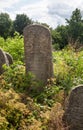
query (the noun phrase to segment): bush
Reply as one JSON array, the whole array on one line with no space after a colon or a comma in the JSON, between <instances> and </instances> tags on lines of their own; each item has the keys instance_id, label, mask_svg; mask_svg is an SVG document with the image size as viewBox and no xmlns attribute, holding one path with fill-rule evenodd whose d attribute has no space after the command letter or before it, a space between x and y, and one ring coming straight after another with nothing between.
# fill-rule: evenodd
<instances>
[{"instance_id":1,"label":"bush","mask_svg":"<svg viewBox=\"0 0 83 130\"><path fill-rule=\"evenodd\" d=\"M68 93L73 86L76 86L80 84L83 84L83 64L82 66L83 60L83 51L77 52L74 51L73 48L68 48L64 49L62 51L54 52L53 53L54 69L54 74L56 81L56 85L63 89L68 95Z\"/></svg>"},{"instance_id":2,"label":"bush","mask_svg":"<svg viewBox=\"0 0 83 130\"><path fill-rule=\"evenodd\" d=\"M12 88L19 92L22 92L23 90L23 92L30 89L31 85L32 85L32 81L34 77L32 73L25 74L25 67L20 63L22 62L18 62L16 63L12 64L14 65L9 66L3 65L3 67L5 71L1 76L1 84L0 82L1 87L0 85L1 89L3 86L4 89L8 89Z\"/></svg>"},{"instance_id":3,"label":"bush","mask_svg":"<svg viewBox=\"0 0 83 130\"><path fill-rule=\"evenodd\" d=\"M14 35L14 38L7 38L5 41L1 36L0 39L0 47L5 51L11 54L15 62L16 61L22 61L23 63L24 59L24 49L23 40L23 36L20 36L19 33L16 32Z\"/></svg>"}]
</instances>

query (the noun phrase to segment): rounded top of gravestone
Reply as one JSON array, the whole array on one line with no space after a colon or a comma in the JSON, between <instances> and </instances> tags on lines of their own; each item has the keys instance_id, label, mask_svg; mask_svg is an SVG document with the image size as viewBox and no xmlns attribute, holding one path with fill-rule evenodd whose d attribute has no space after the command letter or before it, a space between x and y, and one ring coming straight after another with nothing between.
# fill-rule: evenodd
<instances>
[{"instance_id":1,"label":"rounded top of gravestone","mask_svg":"<svg viewBox=\"0 0 83 130\"><path fill-rule=\"evenodd\" d=\"M51 37L49 28L48 28L45 26L37 24L31 24L33 25L28 25L24 28L23 33L26 37L27 35L27 33L36 34L36 36L39 35L41 36L43 34L47 37L51 38L49 37Z\"/></svg>"},{"instance_id":2,"label":"rounded top of gravestone","mask_svg":"<svg viewBox=\"0 0 83 130\"><path fill-rule=\"evenodd\" d=\"M81 84L72 88L73 91L79 89L79 88L82 89L83 88L83 84Z\"/></svg>"},{"instance_id":3,"label":"rounded top of gravestone","mask_svg":"<svg viewBox=\"0 0 83 130\"><path fill-rule=\"evenodd\" d=\"M73 88L70 94L70 97L74 92L76 94L83 93L83 84L82 84L80 85L79 85Z\"/></svg>"},{"instance_id":4,"label":"rounded top of gravestone","mask_svg":"<svg viewBox=\"0 0 83 130\"><path fill-rule=\"evenodd\" d=\"M70 94L68 101L66 105L65 113L64 114L63 119L68 125L69 127L70 125L70 130L83 130L83 84L78 86L74 88L73 88Z\"/></svg>"},{"instance_id":5,"label":"rounded top of gravestone","mask_svg":"<svg viewBox=\"0 0 83 130\"><path fill-rule=\"evenodd\" d=\"M31 28L42 28L46 30L50 31L49 28L43 25L37 24L30 24L32 25L28 25L24 28L23 33L26 29Z\"/></svg>"}]
</instances>

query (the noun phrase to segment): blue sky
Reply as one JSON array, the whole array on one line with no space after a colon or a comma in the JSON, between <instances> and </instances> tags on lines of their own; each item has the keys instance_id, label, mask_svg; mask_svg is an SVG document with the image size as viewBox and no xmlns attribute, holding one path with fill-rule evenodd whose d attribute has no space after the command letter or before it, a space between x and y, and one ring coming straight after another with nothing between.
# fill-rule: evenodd
<instances>
[{"instance_id":1,"label":"blue sky","mask_svg":"<svg viewBox=\"0 0 83 130\"><path fill-rule=\"evenodd\" d=\"M6 12L10 15L11 19L15 19L16 14L20 14L24 13L30 18L35 21L40 21L38 22L46 23L51 26L51 27L56 28L57 25L65 24L65 18L70 18L72 11L76 9L77 8L79 8L82 12L83 15L83 0L0 0L0 13L2 12Z\"/></svg>"}]
</instances>

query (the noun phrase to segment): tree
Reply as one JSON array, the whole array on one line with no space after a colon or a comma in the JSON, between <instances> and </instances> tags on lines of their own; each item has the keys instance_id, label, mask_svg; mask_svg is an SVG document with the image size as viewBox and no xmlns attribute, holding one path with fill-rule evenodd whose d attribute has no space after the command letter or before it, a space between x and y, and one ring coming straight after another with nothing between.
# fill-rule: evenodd
<instances>
[{"instance_id":1,"label":"tree","mask_svg":"<svg viewBox=\"0 0 83 130\"><path fill-rule=\"evenodd\" d=\"M6 13L1 13L0 16L0 36L4 37L6 39L11 33L13 23L8 14Z\"/></svg>"},{"instance_id":2,"label":"tree","mask_svg":"<svg viewBox=\"0 0 83 130\"><path fill-rule=\"evenodd\" d=\"M62 26L58 26L56 29L56 31L60 33L62 40L60 44L60 47L61 49L65 47L68 43L68 30L67 26L61 25Z\"/></svg>"},{"instance_id":3,"label":"tree","mask_svg":"<svg viewBox=\"0 0 83 130\"><path fill-rule=\"evenodd\" d=\"M82 18L80 9L76 8L72 13L70 20L66 19L67 23L71 24L72 22L75 23L81 22Z\"/></svg>"},{"instance_id":4,"label":"tree","mask_svg":"<svg viewBox=\"0 0 83 130\"><path fill-rule=\"evenodd\" d=\"M31 19L28 18L27 15L23 14L18 14L17 13L16 18L14 21L14 25L15 31L19 32L21 35L23 32L24 27L32 23Z\"/></svg>"},{"instance_id":5,"label":"tree","mask_svg":"<svg viewBox=\"0 0 83 130\"><path fill-rule=\"evenodd\" d=\"M76 8L72 13L71 17L69 18L71 19L66 19L67 23L67 25L63 26L65 25L58 26L56 29L52 30L51 29L52 38L52 42L56 50L58 48L60 49L64 48L68 43L73 43L74 47L76 44L77 48L80 44L83 44L83 22L81 14L81 11L80 10Z\"/></svg>"},{"instance_id":6,"label":"tree","mask_svg":"<svg viewBox=\"0 0 83 130\"><path fill-rule=\"evenodd\" d=\"M52 42L54 46L55 49L61 49L65 47L68 43L68 42L67 38L68 40L67 32L67 26L60 25L62 26L59 26L55 29L51 31L52 37Z\"/></svg>"},{"instance_id":7,"label":"tree","mask_svg":"<svg viewBox=\"0 0 83 130\"><path fill-rule=\"evenodd\" d=\"M81 42L82 41L80 41L82 37L81 36L83 33L83 23L80 9L78 9L76 8L72 13L70 20L66 19L68 26L68 34L70 41L69 42L73 41L74 44L77 40Z\"/></svg>"}]
</instances>

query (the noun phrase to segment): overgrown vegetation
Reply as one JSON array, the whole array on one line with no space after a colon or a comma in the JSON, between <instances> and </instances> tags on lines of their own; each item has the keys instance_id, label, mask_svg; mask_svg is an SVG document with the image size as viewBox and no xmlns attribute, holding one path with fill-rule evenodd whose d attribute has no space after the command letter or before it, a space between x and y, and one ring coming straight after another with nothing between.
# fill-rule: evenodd
<instances>
[{"instance_id":1,"label":"overgrown vegetation","mask_svg":"<svg viewBox=\"0 0 83 130\"><path fill-rule=\"evenodd\" d=\"M0 16L0 20L1 18L3 22L3 17L7 18L6 19L1 25L5 25L9 22L10 23L11 22L12 27L11 29L9 25L9 30L4 31L6 27L4 26L3 30L1 28L0 32L0 36L4 36L0 38L0 46L4 51L8 52L12 55L14 62L10 67L3 65L3 67L5 71L1 76L0 74L0 130L66 130L69 128L64 128L64 124L62 122L62 116L64 112L63 107L64 109L64 102L69 93L72 88L80 84L83 84L83 43L82 39L83 33L83 22L80 11L81 10L77 9L72 13L70 20L67 20L68 25L64 26L58 26L55 30L51 29L51 35L52 33L54 51L53 52L54 77L50 79L48 79L47 84L45 87L41 82L37 81L35 81L34 75L31 73L25 74L24 53L23 36L16 32L14 32L19 30L19 23L18 23L19 19L23 18L22 20L26 19L25 22L25 26L28 19L29 25L31 21L25 16L27 15L17 15L17 18L15 22L14 20L14 24L18 25L18 27L16 31L13 27L12 22L7 14L1 14ZM22 31L22 27L21 30L20 34L22 34L23 30ZM40 91L41 86L42 87L42 91Z\"/></svg>"},{"instance_id":2,"label":"overgrown vegetation","mask_svg":"<svg viewBox=\"0 0 83 130\"><path fill-rule=\"evenodd\" d=\"M5 40L2 38L0 38L0 45L2 49L10 53L13 56L14 60L14 64L9 67L5 66L2 67L6 70L5 71L0 77L0 130L37 130L47 130L51 129L54 130L56 127L56 130L60 130L60 127L64 127L63 126L61 122L61 116L63 113L64 100L68 94L71 88L79 84L83 84L83 50L76 52L75 49L70 46L67 47L62 50L53 52L53 56L54 74L54 78L50 79L48 79L48 83L46 86L42 86L42 84L41 83L34 80L34 75L30 73L27 74L29 75L25 75L24 57L23 44L23 38L18 34L19 33L15 34L14 38L9 38ZM43 87L42 91L40 93L39 88L39 87ZM56 111L55 117L51 115L55 112ZM61 111L59 111L59 110L61 106ZM57 124L57 122L61 124Z\"/></svg>"},{"instance_id":3,"label":"overgrown vegetation","mask_svg":"<svg viewBox=\"0 0 83 130\"><path fill-rule=\"evenodd\" d=\"M20 34L16 32L15 31L14 36L13 38L9 37L8 37L5 41L3 37L0 37L0 46L4 51L8 52L12 55L13 59L13 60L17 62L18 61L23 62L24 60L24 49L23 36L19 35Z\"/></svg>"}]
</instances>

